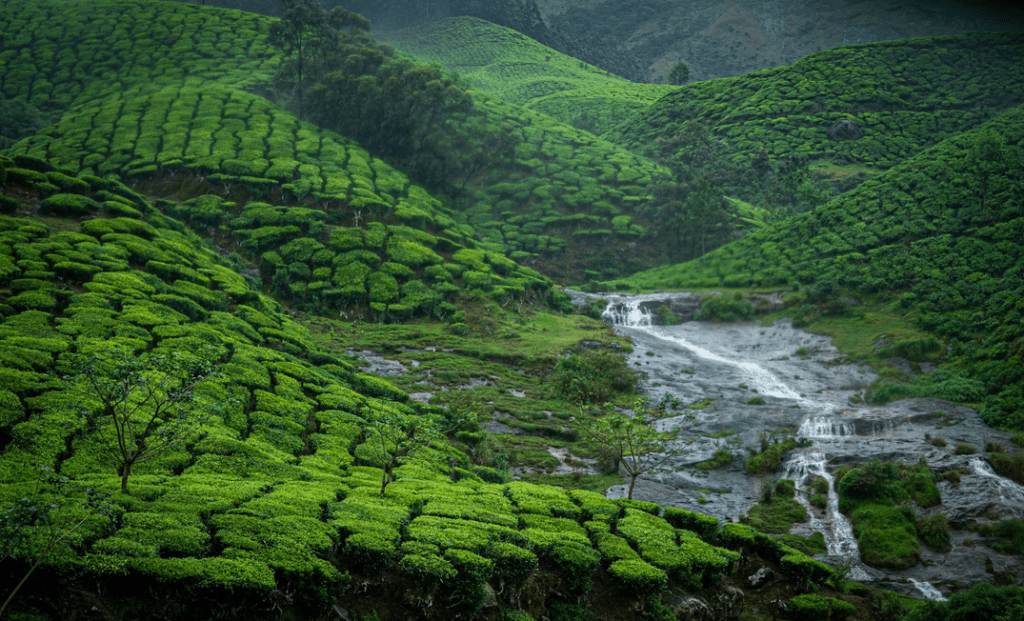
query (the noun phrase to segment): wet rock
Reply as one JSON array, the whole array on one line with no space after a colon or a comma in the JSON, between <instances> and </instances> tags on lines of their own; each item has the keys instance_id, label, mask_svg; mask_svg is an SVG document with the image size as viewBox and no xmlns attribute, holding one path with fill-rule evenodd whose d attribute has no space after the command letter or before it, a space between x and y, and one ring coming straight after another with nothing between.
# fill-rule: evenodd
<instances>
[{"instance_id":1,"label":"wet rock","mask_svg":"<svg viewBox=\"0 0 1024 621\"><path fill-rule=\"evenodd\" d=\"M829 131L829 139L837 141L842 140L850 140L855 141L861 139L864 135L863 131L853 120L845 119L834 124Z\"/></svg>"},{"instance_id":2,"label":"wet rock","mask_svg":"<svg viewBox=\"0 0 1024 621\"><path fill-rule=\"evenodd\" d=\"M601 349L605 347L603 343L596 341L585 340L580 342L579 345L585 349Z\"/></svg>"},{"instance_id":3,"label":"wet rock","mask_svg":"<svg viewBox=\"0 0 1024 621\"><path fill-rule=\"evenodd\" d=\"M674 601L669 607L678 621L713 621L717 618L707 604L699 598L684 596Z\"/></svg>"},{"instance_id":4,"label":"wet rock","mask_svg":"<svg viewBox=\"0 0 1024 621\"><path fill-rule=\"evenodd\" d=\"M763 567L748 578L748 580L752 588L759 588L765 584L769 580L773 573L770 568Z\"/></svg>"},{"instance_id":5,"label":"wet rock","mask_svg":"<svg viewBox=\"0 0 1024 621\"><path fill-rule=\"evenodd\" d=\"M738 588L731 586L725 586L718 595L717 599L712 606L716 619L738 619L743 611L745 596L744 592Z\"/></svg>"}]
</instances>

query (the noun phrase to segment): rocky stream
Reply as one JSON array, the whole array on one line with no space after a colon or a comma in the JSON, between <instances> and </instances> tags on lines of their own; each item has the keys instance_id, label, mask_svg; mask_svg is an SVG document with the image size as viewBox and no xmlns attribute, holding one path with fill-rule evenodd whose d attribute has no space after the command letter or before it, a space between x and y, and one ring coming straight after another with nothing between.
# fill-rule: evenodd
<instances>
[{"instance_id":1,"label":"rocky stream","mask_svg":"<svg viewBox=\"0 0 1024 621\"><path fill-rule=\"evenodd\" d=\"M993 440L1007 446L1010 435L987 427L973 409L936 399L908 399L881 406L864 405L862 396L876 377L870 368L847 363L828 338L797 330L784 320L773 324L700 322L691 320L699 305L699 295L687 293L629 295L572 293L576 305L584 305L599 297L609 301L602 317L634 341L629 365L648 374L643 392L655 404L668 394L684 404L708 404L693 411L692 423L683 415L659 420L662 431L677 431L682 455L666 470L640 478L633 497L706 513L735 522L759 499L762 481L744 470L744 461L759 444L761 433L786 430L814 443L787 453L778 476L793 479L799 491L820 475L832 483L832 474L839 465L862 463L871 459L917 463L922 459L935 471L958 470L962 473L959 486L945 481L938 483L942 505L921 512L943 511L954 528L1024 516L1024 487L996 475L984 459L975 455L955 455L953 446L961 442L980 447ZM953 589L983 581L1024 580L1022 557L1003 555L986 546L984 538L969 530L954 530L951 551L937 554L922 546L922 561L905 571L877 570L861 563L850 520L838 511L838 495L830 488L825 511L806 504L807 493L796 496L808 508L809 521L795 526L792 533L807 536L818 530L825 536L828 552L823 559L835 565L851 562L850 578L919 597L941 599ZM694 468L724 447L734 453L732 464L711 471ZM663 305L684 322L677 325L659 325L655 310ZM944 437L949 445L940 448L928 442L929 436ZM609 496L625 496L625 485L609 489Z\"/></svg>"}]
</instances>

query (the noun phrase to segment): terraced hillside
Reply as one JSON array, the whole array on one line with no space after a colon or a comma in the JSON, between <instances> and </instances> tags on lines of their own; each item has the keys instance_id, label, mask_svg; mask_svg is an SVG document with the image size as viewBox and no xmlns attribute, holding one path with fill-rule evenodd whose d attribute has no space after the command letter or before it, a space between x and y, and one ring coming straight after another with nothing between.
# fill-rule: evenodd
<instances>
[{"instance_id":1,"label":"terraced hillside","mask_svg":"<svg viewBox=\"0 0 1024 621\"><path fill-rule=\"evenodd\" d=\"M452 17L397 31L385 32L381 39L401 50L426 61L439 63L446 71L459 75L473 87L497 99L521 105L595 134L601 134L676 88L668 85L637 84L551 49L516 31L474 17Z\"/></svg>"},{"instance_id":2,"label":"terraced hillside","mask_svg":"<svg viewBox=\"0 0 1024 621\"><path fill-rule=\"evenodd\" d=\"M334 212L333 222L400 222L419 228L427 226L459 244L473 239L485 249L543 269L562 263L554 276L565 281L613 277L658 263L660 253L652 247L637 255L627 249L643 231L636 212L657 166L607 142L516 105L478 95L476 106L490 124L504 128L514 142L513 160L470 181L454 210L443 206L402 173L373 157L352 141L306 124L252 91L265 92L278 61L265 42L269 19L233 11L119 1L100 2L85 17L80 6L55 2L31 3L7 0L3 54L13 61L4 67L3 91L6 98L20 98L57 114L70 110L58 123L12 149L66 167L125 175L140 180L164 180L185 170L201 183L162 183L161 197L176 201L193 198L205 181L215 181L222 193L243 187L242 199L272 197L276 202ZM100 51L90 37L54 52L66 19L125 40ZM608 247L633 258L624 264L601 256ZM86 64L90 67L65 80L70 67ZM49 98L51 83L59 84L57 103ZM155 18L157 9L168 12L167 23ZM203 33L181 37L187 26ZM242 19L238 28L227 26L235 18ZM245 47L232 37L248 37Z\"/></svg>"},{"instance_id":3,"label":"terraced hillside","mask_svg":"<svg viewBox=\"0 0 1024 621\"><path fill-rule=\"evenodd\" d=\"M381 451L392 429L435 427L472 434L480 429L459 411L414 403L407 394L315 345L313 337L184 226L118 181L53 169L39 159L3 160L3 208L0 224L0 337L1 341L0 502L8 510L3 527L21 538L3 540L5 584L10 584L59 534L69 531L21 596L18 614L61 615L87 604L129 618L193 618L239 609L249 618L316 618L340 601L355 613L398 618L413 610L433 619L432 604L444 602L444 616L478 614L491 595L489 617L538 618L550 612L585 614L578 601L595 587L622 590L622 597L595 596L591 605L629 619L635 603L664 607L658 593L710 587L740 563L740 549L802 582L825 583L833 570L749 528L681 510L633 501L613 502L596 493L519 483L488 483L499 471L474 465L441 435L396 465ZM113 378L136 378L125 384L129 401L138 406L146 380L159 382L153 397L168 400L178 382L190 382L197 418L178 419L169 408L155 424L166 434L178 434L180 419L195 427L158 453L136 426L145 460L119 463L112 428L120 402L107 400ZM50 508L36 521L18 522L43 497ZM176 375L198 362L216 371L211 376ZM66 586L54 597L52 579ZM147 366L131 372L133 359ZM487 582L504 585L496 594Z\"/></svg>"},{"instance_id":4,"label":"terraced hillside","mask_svg":"<svg viewBox=\"0 0 1024 621\"><path fill-rule=\"evenodd\" d=\"M970 129L1024 101L1024 84L1020 82L1018 68L1024 60L1024 35L1016 33L979 33L952 37L911 39L849 46L811 55L790 66L756 71L740 77L690 84L672 93L603 136L610 141L643 151L658 138L676 132L690 117L708 126L734 160L740 163L762 148L772 158L804 156L815 162L838 166L864 166L876 169L888 168L951 136ZM854 122L861 134L840 135L838 139L830 139L830 130L840 121Z\"/></svg>"},{"instance_id":5,"label":"terraced hillside","mask_svg":"<svg viewBox=\"0 0 1024 621\"><path fill-rule=\"evenodd\" d=\"M791 311L810 320L822 313L832 316L858 312L849 296L874 296L909 313L905 320L938 335L947 351L947 366L980 384L961 383L943 398L983 404L982 416L993 426L1024 428L1024 377L1020 363L1024 341L1021 320L1024 276L1024 177L1024 109L1017 107L977 128L942 141L818 209L764 229L689 263L660 267L606 286L651 288L726 287L788 287L798 290L789 297ZM923 388L922 394L941 387Z\"/></svg>"}]
</instances>

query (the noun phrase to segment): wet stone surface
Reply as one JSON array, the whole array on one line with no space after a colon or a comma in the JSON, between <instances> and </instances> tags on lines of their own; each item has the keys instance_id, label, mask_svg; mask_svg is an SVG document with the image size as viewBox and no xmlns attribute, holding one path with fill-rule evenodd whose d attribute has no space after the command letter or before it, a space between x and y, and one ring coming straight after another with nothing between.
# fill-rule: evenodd
<instances>
[{"instance_id":1,"label":"wet stone surface","mask_svg":"<svg viewBox=\"0 0 1024 621\"><path fill-rule=\"evenodd\" d=\"M943 504L934 510L945 512L951 523L990 522L1024 516L1024 488L995 474L978 455L954 455L955 444L965 442L981 449L990 440L1009 446L1009 434L987 427L973 409L936 399L909 399L882 406L862 405L864 390L877 378L870 368L843 363L841 354L826 337L808 334L782 321L772 325L689 322L674 326L652 325L651 309L654 303L681 306L692 301L693 293L635 295L593 294L608 301L605 320L615 324L617 332L632 337L634 350L628 357L629 366L649 374L643 393L656 403L669 394L684 404L696 404L710 398L711 404L694 412L694 424L687 424L681 407L679 416L658 421L662 431L677 431L682 455L663 471L639 479L633 497L705 513L726 521L737 521L759 498L759 479L743 470L744 461L759 445L760 433L785 430L813 441L813 446L788 452L777 476L795 479L798 487L807 487L818 475L830 480L835 467L876 459L916 464L922 459L934 471L959 470L961 484L939 483ZM1024 563L1021 558L1000 555L987 546L962 543L978 536L958 530L951 551L938 554L923 548L922 563L904 572L879 571L854 562L851 577L881 584L915 597L936 597L957 585L967 585L1008 574L1024 582ZM832 489L826 512L808 506L810 520L792 531L805 536L819 530L826 536L830 562L837 564L858 556L849 520L838 511L838 498ZM705 472L694 467L724 447L735 455L731 465ZM626 496L625 484L609 489L609 497ZM947 447L935 447L928 440L939 436L947 441ZM764 399L763 406L750 403L754 398Z\"/></svg>"}]
</instances>

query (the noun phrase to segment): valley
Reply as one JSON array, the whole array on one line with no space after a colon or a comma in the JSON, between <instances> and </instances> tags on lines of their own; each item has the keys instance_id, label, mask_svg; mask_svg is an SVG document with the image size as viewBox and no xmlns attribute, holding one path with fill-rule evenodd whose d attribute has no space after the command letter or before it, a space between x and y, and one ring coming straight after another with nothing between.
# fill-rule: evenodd
<instances>
[{"instance_id":1,"label":"valley","mask_svg":"<svg viewBox=\"0 0 1024 621\"><path fill-rule=\"evenodd\" d=\"M567 25L595 6L572 2L434 3L384 3L380 28L348 10L296 0L245 9L158 0L0 0L0 583L0 619L200 619L580 621L825 619L923 621L982 609L986 621L1011 621L1024 611L1024 288L1024 38L952 2L899 31L872 21L879 11L909 15L923 8L871 2L811 10L796 2L704 7L712 26L690 23L693 82L678 86L627 80L657 72L682 49L651 51L684 17L637 12L600 48ZM768 58L694 50L756 27L774 29ZM843 37L818 32L829 14Z\"/></svg>"}]
</instances>

